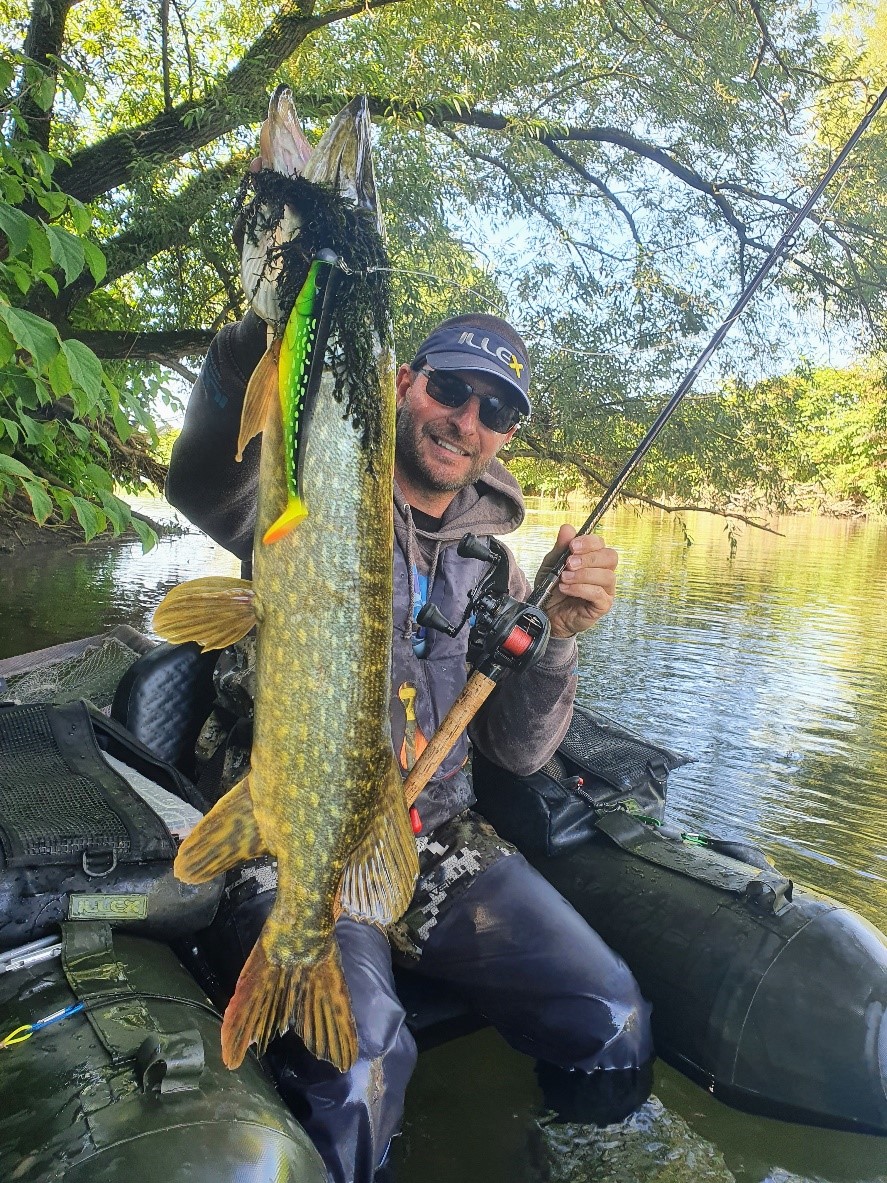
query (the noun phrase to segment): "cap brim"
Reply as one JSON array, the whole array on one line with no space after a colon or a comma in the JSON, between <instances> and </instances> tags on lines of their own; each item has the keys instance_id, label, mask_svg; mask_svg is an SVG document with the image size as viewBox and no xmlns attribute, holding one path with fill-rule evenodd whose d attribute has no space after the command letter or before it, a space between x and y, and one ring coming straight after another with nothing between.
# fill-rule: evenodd
<instances>
[{"instance_id":1,"label":"cap brim","mask_svg":"<svg viewBox=\"0 0 887 1183\"><path fill-rule=\"evenodd\" d=\"M476 371L488 373L508 386L515 405L522 414L527 415L531 414L531 404L526 394L521 388L518 381L502 368L481 355L459 351L436 351L426 354L426 360L434 369L449 370Z\"/></svg>"}]
</instances>

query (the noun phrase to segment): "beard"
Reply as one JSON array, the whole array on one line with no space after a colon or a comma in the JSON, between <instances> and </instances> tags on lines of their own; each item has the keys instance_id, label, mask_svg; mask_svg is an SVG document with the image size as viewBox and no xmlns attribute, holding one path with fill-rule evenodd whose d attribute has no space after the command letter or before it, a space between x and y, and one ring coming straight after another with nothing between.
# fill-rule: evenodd
<instances>
[{"instance_id":1,"label":"beard","mask_svg":"<svg viewBox=\"0 0 887 1183\"><path fill-rule=\"evenodd\" d=\"M461 476L457 477L438 472L423 453L423 441L433 436L469 451L450 427L426 424L422 428L416 423L406 402L398 409L396 417L396 457L397 465L416 487L431 493L456 492L471 485L483 475L490 463L489 458L474 456L469 466Z\"/></svg>"}]
</instances>

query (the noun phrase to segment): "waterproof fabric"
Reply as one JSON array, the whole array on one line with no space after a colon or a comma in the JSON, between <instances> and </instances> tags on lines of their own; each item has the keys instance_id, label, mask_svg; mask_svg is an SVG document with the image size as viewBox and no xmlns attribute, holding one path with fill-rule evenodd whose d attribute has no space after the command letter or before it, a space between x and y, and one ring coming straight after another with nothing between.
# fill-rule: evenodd
<instances>
[{"instance_id":1,"label":"waterproof fabric","mask_svg":"<svg viewBox=\"0 0 887 1183\"><path fill-rule=\"evenodd\" d=\"M649 1065L653 1055L648 1007L625 963L607 947L576 911L516 852L493 863L452 899L446 913L428 934L416 972L450 986L497 1028L512 1047L547 1063L542 1083L554 1081L551 1104L559 1110L580 1111L602 1124L620 1119L644 1100L649 1090ZM267 1057L280 1091L323 1157L332 1183L369 1183L400 1127L405 1090L416 1060L416 1047L394 985L390 947L383 932L342 918L336 928L358 1032L359 1058L346 1074L311 1056L292 1032L273 1043ZM270 908L272 893L263 893L238 913L241 955L245 958ZM232 972L229 943L223 971Z\"/></svg>"}]
</instances>

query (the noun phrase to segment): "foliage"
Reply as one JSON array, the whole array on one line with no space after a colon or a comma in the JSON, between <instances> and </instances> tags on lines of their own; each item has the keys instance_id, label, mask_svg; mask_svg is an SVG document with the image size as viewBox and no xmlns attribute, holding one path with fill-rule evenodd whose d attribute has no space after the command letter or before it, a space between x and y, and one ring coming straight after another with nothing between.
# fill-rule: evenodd
<instances>
[{"instance_id":1,"label":"foliage","mask_svg":"<svg viewBox=\"0 0 887 1183\"><path fill-rule=\"evenodd\" d=\"M215 330L245 311L229 224L236 185L256 149L257 128L275 82L288 79L311 139L353 94L367 94L377 129L376 160L389 237L398 354L406 359L435 320L471 307L494 307L511 316L531 343L535 417L513 446L514 462L538 486L565 492L579 479L593 489L604 486L787 223L864 107L882 70L871 20L825 39L814 8L799 0L737 6L726 0L574 0L456 0L445 6L398 0L337 7L336 0L246 5L210 0L193 9L136 1L0 0L0 15L35 61L7 77L7 109L15 126L3 143L8 161L39 152L45 170L40 192L6 193L8 260L26 286L5 271L2 290L14 324L27 314L52 328L6 362L38 410L68 398L70 417L42 419L21 404L42 439L0 440L7 456L88 496L95 468L111 471L133 439L151 438L154 409L194 372ZM797 364L799 327L817 320L865 346L887 321L887 211L884 207L885 137L877 124L792 253L722 350L715 380L741 372L728 397L693 399L663 438L633 487L645 496L687 497L723 509L732 489L752 490L778 504L792 464L768 450L740 447L750 429L763 441L778 419L755 380ZM70 373L73 342L102 359L101 378L95 365ZM126 481L149 478L150 462L129 454ZM30 217L38 255L11 227L17 217ZM57 505L63 489L37 474ZM91 500L105 512L97 483Z\"/></svg>"},{"instance_id":2,"label":"foliage","mask_svg":"<svg viewBox=\"0 0 887 1183\"><path fill-rule=\"evenodd\" d=\"M102 251L87 237L91 220L83 204L56 188L51 177L58 159L30 137L21 113L23 100L42 111L50 109L57 84L52 75L25 58L10 54L0 57L0 90L7 92L4 107L9 135L0 141L0 226L6 238L6 249L0 259L0 490L6 499L26 494L34 517L41 525L54 515L77 520L87 540L110 527L117 534L132 526L139 534L146 548L154 542L153 533L141 521L133 520L128 505L114 494L114 477L125 477L108 443L106 421L110 418L119 452L133 433L118 391L93 350L75 338L62 338L54 323L23 306L38 288L47 289L55 297L87 270L96 284L105 276ZM85 82L76 72L63 68L59 80L74 100L83 97ZM20 81L18 102L8 99L9 88L18 74ZM141 483L143 463L138 462L127 483ZM131 407L134 416L151 427L138 401Z\"/></svg>"}]
</instances>

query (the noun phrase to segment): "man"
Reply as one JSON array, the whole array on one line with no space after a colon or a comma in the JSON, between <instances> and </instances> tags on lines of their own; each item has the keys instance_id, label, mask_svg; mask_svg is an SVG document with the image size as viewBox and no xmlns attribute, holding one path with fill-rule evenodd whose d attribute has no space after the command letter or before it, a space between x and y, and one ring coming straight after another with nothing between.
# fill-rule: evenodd
<instances>
[{"instance_id":1,"label":"man","mask_svg":"<svg viewBox=\"0 0 887 1183\"><path fill-rule=\"evenodd\" d=\"M548 882L469 808L474 800L467 772L468 738L462 737L418 800L420 877L413 903L391 935L397 959L453 988L490 1021L512 1046L537 1058L545 1098L571 1118L605 1123L625 1117L648 1096L652 1055L648 1008L627 968ZM466 629L456 637L421 629L415 619L423 603L433 602L450 621L459 619L483 564L456 554L456 543L467 530L483 537L511 532L525 517L519 485L495 458L530 411L528 358L523 340L507 322L482 313L446 320L424 341L412 363L398 368L394 509L394 622L391 717L394 748L406 773L466 682ZM333 1183L370 1183L400 1125L404 1092L417 1055L392 978L392 951L385 933L344 918L336 926L359 1037L358 1061L346 1074L313 1059L290 1033L269 1054L281 1088L322 1155ZM535 771L551 757L569 726L576 686L577 634L593 626L613 605L617 555L599 539L562 526L554 549L570 546L568 565L546 605L552 633L546 654L531 670L504 681L470 726L471 741L491 759L519 775ZM243 392L265 346L265 326L251 313L214 340L190 400L184 427L173 453L167 490L170 501L212 537L247 562L251 557L258 456L257 441L248 447L240 467L233 460ZM531 587L511 558L510 594L526 600Z\"/></svg>"}]
</instances>

